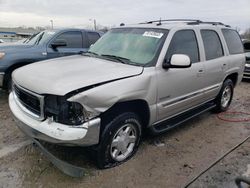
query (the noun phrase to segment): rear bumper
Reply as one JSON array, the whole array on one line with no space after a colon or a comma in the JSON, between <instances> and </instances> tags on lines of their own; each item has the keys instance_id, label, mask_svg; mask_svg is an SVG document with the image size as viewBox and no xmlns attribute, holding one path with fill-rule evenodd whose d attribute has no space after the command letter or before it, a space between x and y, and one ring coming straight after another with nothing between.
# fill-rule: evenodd
<instances>
[{"instance_id":1,"label":"rear bumper","mask_svg":"<svg viewBox=\"0 0 250 188\"><path fill-rule=\"evenodd\" d=\"M42 121L36 120L29 116L24 112L21 109L17 104L14 97L12 92L9 96L9 105L13 115L18 127L27 135L32 138L46 141L46 142L65 145L76 146L89 146L99 144L100 124L101 120L98 118L89 121L79 126L69 126L54 122L49 119Z\"/></svg>"},{"instance_id":2,"label":"rear bumper","mask_svg":"<svg viewBox=\"0 0 250 188\"><path fill-rule=\"evenodd\" d=\"M6 74L4 72L0 72L0 88L3 87L4 74Z\"/></svg>"}]
</instances>

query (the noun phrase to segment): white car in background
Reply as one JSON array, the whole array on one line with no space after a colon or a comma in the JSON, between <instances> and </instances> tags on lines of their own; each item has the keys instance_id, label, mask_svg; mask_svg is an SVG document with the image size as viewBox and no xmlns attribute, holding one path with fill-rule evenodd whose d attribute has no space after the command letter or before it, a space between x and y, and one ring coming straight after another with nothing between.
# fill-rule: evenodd
<instances>
[{"instance_id":1,"label":"white car in background","mask_svg":"<svg viewBox=\"0 0 250 188\"><path fill-rule=\"evenodd\" d=\"M246 57L246 61L244 73L243 78L248 79L250 79L250 40L244 39L243 42L244 49Z\"/></svg>"},{"instance_id":2,"label":"white car in background","mask_svg":"<svg viewBox=\"0 0 250 188\"><path fill-rule=\"evenodd\" d=\"M0 38L0 43L4 43L5 42L1 39Z\"/></svg>"}]
</instances>

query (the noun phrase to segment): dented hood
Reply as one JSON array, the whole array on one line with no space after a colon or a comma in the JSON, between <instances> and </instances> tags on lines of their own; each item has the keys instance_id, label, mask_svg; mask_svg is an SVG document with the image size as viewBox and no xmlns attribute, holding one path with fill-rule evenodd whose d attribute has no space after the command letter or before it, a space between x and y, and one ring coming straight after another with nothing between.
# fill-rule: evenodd
<instances>
[{"instance_id":1,"label":"dented hood","mask_svg":"<svg viewBox=\"0 0 250 188\"><path fill-rule=\"evenodd\" d=\"M32 64L18 69L12 75L14 82L23 87L39 94L45 94L64 95L68 93L88 86L115 81L115 80L138 75L142 73L143 69L142 67L134 66L92 57L89 57L78 55L72 56L54 59Z\"/></svg>"}]
</instances>

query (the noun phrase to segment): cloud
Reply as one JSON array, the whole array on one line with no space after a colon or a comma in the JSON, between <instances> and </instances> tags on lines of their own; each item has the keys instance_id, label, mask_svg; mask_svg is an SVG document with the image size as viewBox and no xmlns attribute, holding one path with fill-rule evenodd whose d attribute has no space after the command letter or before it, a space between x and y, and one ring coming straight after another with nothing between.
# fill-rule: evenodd
<instances>
[{"instance_id":1,"label":"cloud","mask_svg":"<svg viewBox=\"0 0 250 188\"><path fill-rule=\"evenodd\" d=\"M99 24L110 26L120 24L121 22L130 23L134 23L162 18L193 18L212 21L222 21L235 27L237 26L244 29L250 26L250 13L249 9L250 5L250 0L219 0L154 0L128 0L124 1L110 0L94 0L90 1L74 0L69 1L57 0L5 0L0 0L0 26L16 26L20 25L35 26L42 26L49 25L49 20L53 19L56 27L68 27L76 25L87 25L91 24L89 20L91 18L95 18Z\"/></svg>"}]
</instances>

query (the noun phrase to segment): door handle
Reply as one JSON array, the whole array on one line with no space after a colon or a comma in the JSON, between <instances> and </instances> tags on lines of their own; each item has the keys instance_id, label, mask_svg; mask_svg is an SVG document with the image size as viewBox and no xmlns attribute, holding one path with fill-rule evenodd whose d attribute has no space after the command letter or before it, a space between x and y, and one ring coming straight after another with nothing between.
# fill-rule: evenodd
<instances>
[{"instance_id":1,"label":"door handle","mask_svg":"<svg viewBox=\"0 0 250 188\"><path fill-rule=\"evenodd\" d=\"M204 74L204 70L203 69L199 69L201 70L198 70L197 76L199 77L203 75Z\"/></svg>"},{"instance_id":2,"label":"door handle","mask_svg":"<svg viewBox=\"0 0 250 188\"><path fill-rule=\"evenodd\" d=\"M224 63L221 68L223 69L221 70L225 70L227 65L228 64Z\"/></svg>"}]
</instances>

